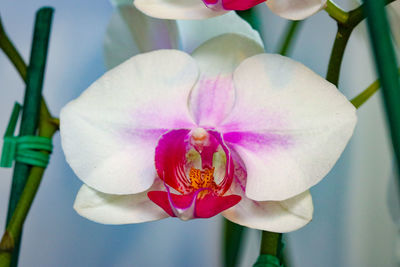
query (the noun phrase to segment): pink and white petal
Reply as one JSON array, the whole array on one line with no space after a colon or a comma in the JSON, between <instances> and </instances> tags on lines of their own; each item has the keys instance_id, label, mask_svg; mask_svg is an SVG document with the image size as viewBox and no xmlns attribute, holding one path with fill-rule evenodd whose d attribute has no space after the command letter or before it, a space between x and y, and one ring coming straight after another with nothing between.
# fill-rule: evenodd
<instances>
[{"instance_id":1,"label":"pink and white petal","mask_svg":"<svg viewBox=\"0 0 400 267\"><path fill-rule=\"evenodd\" d=\"M289 199L282 201L267 201L259 202L251 200L245 197L236 205L222 213L225 218L235 223L251 228L267 231L282 233L294 231L306 225L312 220L313 210L313 205L311 195L308 190L306 192Z\"/></svg>"},{"instance_id":2,"label":"pink and white petal","mask_svg":"<svg viewBox=\"0 0 400 267\"><path fill-rule=\"evenodd\" d=\"M258 32L253 29L248 23L236 14L236 12L228 12L228 13L217 17L201 20L181 20L177 21L179 33L183 51L191 53L198 47L207 41L222 34L233 33L243 35L253 40L263 47L263 43Z\"/></svg>"},{"instance_id":3,"label":"pink and white petal","mask_svg":"<svg viewBox=\"0 0 400 267\"><path fill-rule=\"evenodd\" d=\"M176 20L185 19L203 19L218 16L223 14L228 11L222 10L216 10L209 8L205 5L203 1L199 0L135 0L134 5L141 11L147 15L153 17L164 19L172 19Z\"/></svg>"},{"instance_id":4,"label":"pink and white petal","mask_svg":"<svg viewBox=\"0 0 400 267\"><path fill-rule=\"evenodd\" d=\"M105 74L95 82L79 97L65 106L60 113L62 145L67 161L78 177L86 184L99 191L110 194L133 194L144 191L150 187L156 175L154 165L155 148L159 137L170 128L189 128L194 126L187 107L187 101L190 90L198 79L198 70L195 62L188 54L175 50L160 50L153 52L139 55L130 59Z\"/></svg>"},{"instance_id":5,"label":"pink and white petal","mask_svg":"<svg viewBox=\"0 0 400 267\"><path fill-rule=\"evenodd\" d=\"M165 218L169 216L168 214L150 200L147 196L148 191L136 194L126 195L115 195L102 193L86 185L83 185L78 192L74 205L74 209L82 216L88 219L99 223L108 224L120 224L139 223L157 220ZM157 190L163 187L162 182L157 182L152 186L151 190Z\"/></svg>"},{"instance_id":6,"label":"pink and white petal","mask_svg":"<svg viewBox=\"0 0 400 267\"><path fill-rule=\"evenodd\" d=\"M319 76L303 65L288 58L277 55L267 54L262 54L247 59L238 67L234 74L234 82L236 89L236 99L234 108L222 125L217 130L224 133L224 141L236 151L244 162L247 173L246 195L251 199L259 201L284 200L299 194L319 182L330 170L340 156L352 135L356 122L356 111L352 104L338 91L336 87Z\"/></svg>"},{"instance_id":7,"label":"pink and white petal","mask_svg":"<svg viewBox=\"0 0 400 267\"><path fill-rule=\"evenodd\" d=\"M280 16L287 19L294 20L301 20L306 18L312 15L325 8L327 0L267 0L266 3L271 11Z\"/></svg>"},{"instance_id":8,"label":"pink and white petal","mask_svg":"<svg viewBox=\"0 0 400 267\"><path fill-rule=\"evenodd\" d=\"M244 59L257 54L263 53L263 48L255 41L244 36L235 34L224 34L208 41L195 50L192 55L197 62L200 69L200 76L199 80L191 93L189 106L197 124L204 127L215 127L225 118L232 108L234 100L233 72L236 68Z\"/></svg>"},{"instance_id":9,"label":"pink and white petal","mask_svg":"<svg viewBox=\"0 0 400 267\"><path fill-rule=\"evenodd\" d=\"M104 44L104 54L106 66L110 69L118 65L136 54L147 52L160 49L178 49L178 31L176 21L155 19L147 16L135 8L132 4L133 1L128 1L130 4L126 4L117 3L106 32ZM123 3L127 1L120 1Z\"/></svg>"}]
</instances>

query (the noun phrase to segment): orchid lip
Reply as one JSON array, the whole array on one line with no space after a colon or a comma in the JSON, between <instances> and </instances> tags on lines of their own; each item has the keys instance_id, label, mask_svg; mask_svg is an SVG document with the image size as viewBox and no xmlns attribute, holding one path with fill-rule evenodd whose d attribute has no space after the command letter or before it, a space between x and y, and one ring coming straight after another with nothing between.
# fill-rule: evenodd
<instances>
[{"instance_id":1,"label":"orchid lip","mask_svg":"<svg viewBox=\"0 0 400 267\"><path fill-rule=\"evenodd\" d=\"M192 200L187 207L183 207L181 208L176 206L173 201L171 195L170 190L168 186L166 186L166 187L168 194L168 199L172 210L175 215L175 216L184 221L185 221L196 218L195 217L196 201L200 193L209 190L206 188L204 188L197 190L193 196Z\"/></svg>"},{"instance_id":2,"label":"orchid lip","mask_svg":"<svg viewBox=\"0 0 400 267\"><path fill-rule=\"evenodd\" d=\"M187 220L204 216L213 216L241 200L234 196L224 196L229 189L233 181L234 171L231 153L224 141L222 135L214 130L210 130L206 128L198 127L191 130L187 129L182 129L172 130L164 134L159 140L156 149L155 163L158 176L164 182L165 190L163 194L161 191L155 192L150 192L149 197L153 202L163 208L170 216L177 217L183 220ZM171 193L172 189L177 193Z\"/></svg>"}]
</instances>

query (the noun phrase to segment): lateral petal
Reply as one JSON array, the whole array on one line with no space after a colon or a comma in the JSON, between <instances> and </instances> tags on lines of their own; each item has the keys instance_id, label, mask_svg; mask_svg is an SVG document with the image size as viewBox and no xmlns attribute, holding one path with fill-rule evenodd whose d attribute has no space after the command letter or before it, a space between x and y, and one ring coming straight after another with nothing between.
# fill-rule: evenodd
<instances>
[{"instance_id":1,"label":"lateral petal","mask_svg":"<svg viewBox=\"0 0 400 267\"><path fill-rule=\"evenodd\" d=\"M256 201L284 200L295 196L305 191L320 181L331 169L343 151L353 132L356 122L356 111L353 105L331 84L301 64L283 56L268 54L260 54L243 61L234 74L234 82L236 89L235 107L218 130L224 133L224 139L239 155L244 162L247 174L246 196Z\"/></svg>"},{"instance_id":2,"label":"lateral petal","mask_svg":"<svg viewBox=\"0 0 400 267\"><path fill-rule=\"evenodd\" d=\"M147 191L142 193L127 195L115 195L102 193L86 185L83 185L77 195L74 205L74 209L82 216L88 219L99 223L108 224L123 224L147 222L162 219L168 217L168 214L164 212L161 208L152 202L147 196ZM151 188L153 191L158 189L163 185L159 180Z\"/></svg>"},{"instance_id":3,"label":"lateral petal","mask_svg":"<svg viewBox=\"0 0 400 267\"><path fill-rule=\"evenodd\" d=\"M198 78L198 72L196 64L190 56L182 52L174 50L160 50L134 57L108 72L90 86L80 97L66 105L60 113L62 145L67 161L76 174L84 183L101 192L112 194L133 194L144 191L150 187L156 175L154 164L154 156L158 138L170 128L191 128L193 123L187 107L187 101L190 90Z\"/></svg>"},{"instance_id":4,"label":"lateral petal","mask_svg":"<svg viewBox=\"0 0 400 267\"><path fill-rule=\"evenodd\" d=\"M265 201L259 202L243 197L239 203L222 213L224 217L233 222L247 227L267 231L282 233L294 231L304 226L312 220L313 208L312 199L310 193L308 191L289 199L282 201Z\"/></svg>"}]
</instances>

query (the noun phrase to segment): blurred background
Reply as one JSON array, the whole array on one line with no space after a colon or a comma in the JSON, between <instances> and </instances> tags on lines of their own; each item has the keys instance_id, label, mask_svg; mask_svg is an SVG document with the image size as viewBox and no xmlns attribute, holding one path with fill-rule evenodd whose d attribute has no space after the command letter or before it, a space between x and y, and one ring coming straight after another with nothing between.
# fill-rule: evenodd
<instances>
[{"instance_id":1,"label":"blurred background","mask_svg":"<svg viewBox=\"0 0 400 267\"><path fill-rule=\"evenodd\" d=\"M160 266L169 267L192 266L221 266L221 237L222 217L218 216L212 219L183 222L173 219L135 225L115 226L100 225L82 218L72 209L73 201L81 183L66 163L60 147L60 139L58 133L54 139L55 149L38 193L26 222L21 250L20 267L81 266ZM382 108L381 97L379 93L358 110L359 121L354 135L343 155L328 176L311 190L314 199L315 211L313 221L302 229L286 236L291 265L295 267L380 266L399 266L400 259L396 257L397 249L398 229L391 219L388 208L388 189L393 178L392 154ZM88 1L2 0L0 4L0 12L5 29L26 61L29 56L35 11L43 5L53 6L55 10L44 88L44 94L51 111L56 116L65 104L75 98L105 71L103 56L103 39L113 8L107 0ZM336 32L336 25L325 12L320 12L303 22L290 56L325 77L330 52ZM354 32L345 53L339 88L349 98L354 97L376 79L365 23L362 23ZM0 52L0 134L4 133L14 101L22 101L24 86L19 76L4 54ZM263 34L268 52L276 52L287 22L271 13L265 4L257 6L257 12L262 18ZM4 229L12 174L11 169L0 169L0 229ZM260 238L258 231L250 230L246 237L241 266L252 266L258 255ZM356 2L348 0L336 0L345 10L357 6Z\"/></svg>"}]
</instances>

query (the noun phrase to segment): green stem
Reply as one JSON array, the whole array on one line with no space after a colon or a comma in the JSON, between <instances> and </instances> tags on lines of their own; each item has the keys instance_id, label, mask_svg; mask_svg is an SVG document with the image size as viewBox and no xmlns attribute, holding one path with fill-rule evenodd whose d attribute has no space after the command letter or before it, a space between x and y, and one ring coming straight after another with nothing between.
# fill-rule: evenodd
<instances>
[{"instance_id":1,"label":"green stem","mask_svg":"<svg viewBox=\"0 0 400 267\"><path fill-rule=\"evenodd\" d=\"M358 109L361 106L371 97L378 91L380 87L380 83L379 79L374 82L362 92L351 100L350 102Z\"/></svg>"},{"instance_id":2,"label":"green stem","mask_svg":"<svg viewBox=\"0 0 400 267\"><path fill-rule=\"evenodd\" d=\"M363 11L364 9L364 4L355 9L349 12L347 12L341 9L329 0L327 4L327 8L325 9L329 14L333 18L337 21L338 29L328 65L328 69L326 79L337 86L338 86L341 66L345 50L349 39L353 30L361 21L365 19L366 15ZM388 4L396 0L385 0L385 4Z\"/></svg>"},{"instance_id":3,"label":"green stem","mask_svg":"<svg viewBox=\"0 0 400 267\"><path fill-rule=\"evenodd\" d=\"M48 45L53 10L50 8L42 8L37 13L36 17L30 62L27 73L26 80L26 88L20 131L20 136L29 135L35 135L39 118L40 106L44 110L48 112L47 108L42 104L43 102L41 96ZM13 215L18 202L27 182L28 176L30 174L31 166L23 163L16 162L13 175L7 219L7 225L8 225ZM17 266L19 250L19 239L21 235L20 233L17 238L14 238L14 246L12 264L13 266ZM18 54L15 48L14 53Z\"/></svg>"},{"instance_id":4,"label":"green stem","mask_svg":"<svg viewBox=\"0 0 400 267\"><path fill-rule=\"evenodd\" d=\"M262 231L262 236L260 248L260 254L266 254L275 256L279 257L281 247L282 235L281 233L275 233L266 231Z\"/></svg>"},{"instance_id":5,"label":"green stem","mask_svg":"<svg viewBox=\"0 0 400 267\"><path fill-rule=\"evenodd\" d=\"M14 66L21 77L26 83L27 75L27 66L24 61L22 57L13 44L6 33L2 23L1 18L0 19L0 48L5 54ZM48 110L47 105L44 99L42 99L41 105L43 105L44 106L40 108L44 108Z\"/></svg>"},{"instance_id":6,"label":"green stem","mask_svg":"<svg viewBox=\"0 0 400 267\"><path fill-rule=\"evenodd\" d=\"M290 50L292 42L295 40L296 36L297 33L300 28L302 21L291 21L289 22L288 23L287 28L284 35L285 36L280 46L279 54L283 55L287 55L287 54Z\"/></svg>"},{"instance_id":7,"label":"green stem","mask_svg":"<svg viewBox=\"0 0 400 267\"><path fill-rule=\"evenodd\" d=\"M226 219L224 219L224 247L223 246L224 253L223 257L224 263L223 261L223 266L229 267L233 267L238 266L240 255L240 251L242 242L246 228L240 225L234 223Z\"/></svg>"},{"instance_id":8,"label":"green stem","mask_svg":"<svg viewBox=\"0 0 400 267\"><path fill-rule=\"evenodd\" d=\"M342 25L344 24L338 24L338 31L336 35L335 41L331 52L326 79L330 82L338 86L339 79L341 67L345 50L349 39L351 35L353 28L349 28Z\"/></svg>"},{"instance_id":9,"label":"green stem","mask_svg":"<svg viewBox=\"0 0 400 267\"><path fill-rule=\"evenodd\" d=\"M282 247L282 234L264 231L262 231L262 236L260 248L260 254L256 262L253 266L254 267L278 266L282 266L282 257L281 253Z\"/></svg>"},{"instance_id":10,"label":"green stem","mask_svg":"<svg viewBox=\"0 0 400 267\"><path fill-rule=\"evenodd\" d=\"M326 6L325 11L333 18L338 22L341 23L346 23L346 20L347 22L349 16L348 12L347 12L343 10L337 5L330 0L328 0Z\"/></svg>"},{"instance_id":11,"label":"green stem","mask_svg":"<svg viewBox=\"0 0 400 267\"><path fill-rule=\"evenodd\" d=\"M328 0L327 3L325 10L328 14L340 24L346 25L346 26L355 28L354 27L356 26L363 20L366 18L366 14L362 11L364 10L364 5L361 5L357 8L349 12L347 12L340 8L340 7L330 0ZM392 2L397 1L395 0L384 0L384 4L386 5L391 3Z\"/></svg>"},{"instance_id":12,"label":"green stem","mask_svg":"<svg viewBox=\"0 0 400 267\"><path fill-rule=\"evenodd\" d=\"M2 24L1 17L0 19L0 47L4 52L7 56L8 55L11 61L25 82L27 74L27 69L26 65L24 61L7 35Z\"/></svg>"},{"instance_id":13,"label":"green stem","mask_svg":"<svg viewBox=\"0 0 400 267\"><path fill-rule=\"evenodd\" d=\"M391 37L389 24L385 12L383 0L364 0L365 11L368 15L368 18L367 22L369 30L376 63L376 67L381 81L383 98L390 130L391 137L397 165L398 176L400 173L400 86L397 68L398 68L394 49Z\"/></svg>"},{"instance_id":14,"label":"green stem","mask_svg":"<svg viewBox=\"0 0 400 267\"><path fill-rule=\"evenodd\" d=\"M351 100L350 102L358 109L360 107L371 97L378 91L381 85L380 84L380 80L378 79L375 81L362 92ZM400 77L400 67L398 70L398 74Z\"/></svg>"},{"instance_id":15,"label":"green stem","mask_svg":"<svg viewBox=\"0 0 400 267\"><path fill-rule=\"evenodd\" d=\"M15 249L19 239L20 239L24 223L36 194L40 184L45 168L33 166L31 169L27 182L13 214L8 224L0 243L0 267L6 267L10 266L13 252ZM58 125L54 123L53 119L48 111L42 107L40 111L39 132L39 136L50 138L58 131Z\"/></svg>"}]
</instances>

